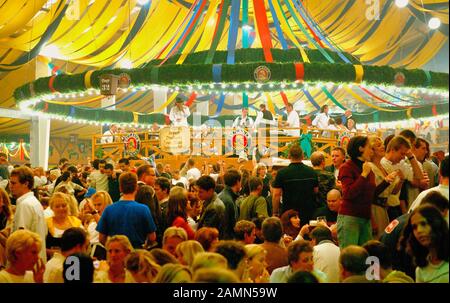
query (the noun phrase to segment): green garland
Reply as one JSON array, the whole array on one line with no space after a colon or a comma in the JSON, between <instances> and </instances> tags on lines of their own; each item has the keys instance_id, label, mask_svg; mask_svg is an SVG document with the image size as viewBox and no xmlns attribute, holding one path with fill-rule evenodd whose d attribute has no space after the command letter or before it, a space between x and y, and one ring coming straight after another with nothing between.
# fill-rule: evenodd
<instances>
[{"instance_id":1,"label":"green garland","mask_svg":"<svg viewBox=\"0 0 450 303\"><path fill-rule=\"evenodd\" d=\"M166 64L159 67L155 65L158 61L151 62L146 68L100 70L94 71L90 77L93 88L99 88L99 77L104 74L113 74L118 75L122 73L129 74L132 82L135 87L154 84L169 86L186 86L196 84L207 84L214 83L213 79L212 64L198 64L206 54L200 53L190 55L192 64L175 65ZM276 54L283 58L278 63L256 62L243 62L230 65L222 64L221 83L242 83L235 89L242 91L245 83L255 83L254 74L255 69L262 65L267 66L271 72L270 82L258 90L268 90L270 84L292 83L297 80L294 62L301 62L294 51L276 50ZM364 74L363 79L368 85L377 84L392 85L396 74L400 72L406 77L405 86L412 87L422 87L448 89L448 74L431 72L431 81L427 78L425 71L416 69L412 70L400 69L395 69L388 66L364 66ZM354 66L349 64L333 64L322 62L304 63L304 81L311 82L353 83L356 77ZM49 83L51 77L44 77L15 89L14 96L18 104L23 100L52 93ZM54 77L53 89L61 93L75 93L85 91L85 73L72 75L59 75ZM258 49L243 49L239 51L241 60L255 59L261 60L257 54L263 51ZM220 54L216 60L223 62L225 54ZM276 86L271 90L277 90ZM282 60L293 60L288 62Z\"/></svg>"},{"instance_id":2,"label":"green garland","mask_svg":"<svg viewBox=\"0 0 450 303\"><path fill-rule=\"evenodd\" d=\"M94 110L87 110L81 109L71 106L52 104L41 102L36 105L34 109L36 111L59 115L65 118L68 117L74 120L85 120L108 124L114 123L123 124L131 124L135 123L133 114L132 112L117 110L114 111L102 109ZM372 113L358 113L356 119L358 123L387 122L408 119L407 110L394 112L377 112L377 117ZM442 104L440 105L428 105L423 107L411 109L411 117L416 119L434 116L433 112L437 112L440 114L445 114L449 113L448 104ZM138 115L137 123L143 125L150 125L155 122L161 125L166 124L166 115L159 113L152 113L150 114L142 114ZM215 119L224 127L226 121L234 120L237 115L221 115ZM209 120L211 116L201 116L201 122L202 124ZM188 116L188 124L193 125L193 115ZM389 109L399 109L393 107ZM307 118L304 115L302 119ZM435 106L434 111L432 106Z\"/></svg>"},{"instance_id":3,"label":"green garland","mask_svg":"<svg viewBox=\"0 0 450 303\"><path fill-rule=\"evenodd\" d=\"M251 49L237 49L235 52L235 63L264 62L264 53L262 48L253 48ZM300 52L298 49L291 48L287 50L279 49L271 49L272 56L275 62L304 62ZM182 65L197 64L203 64L206 60L209 51L203 51L194 53L188 55ZM325 63L328 62L319 50L311 50L307 49L305 51L311 62L321 62ZM214 53L213 64L225 64L227 61L228 51L217 51ZM342 60L337 53L324 49L335 62L339 62ZM176 64L181 55L177 54L167 60L165 64L172 65ZM342 54L349 59L354 64L360 64L357 59L346 53ZM151 60L146 66L160 64L163 60Z\"/></svg>"}]
</instances>

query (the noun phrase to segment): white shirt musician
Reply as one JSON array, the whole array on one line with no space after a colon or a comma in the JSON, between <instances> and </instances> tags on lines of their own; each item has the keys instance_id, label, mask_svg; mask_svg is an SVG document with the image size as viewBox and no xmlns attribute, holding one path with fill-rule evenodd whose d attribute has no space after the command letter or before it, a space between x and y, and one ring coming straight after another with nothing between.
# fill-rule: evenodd
<instances>
[{"instance_id":1,"label":"white shirt musician","mask_svg":"<svg viewBox=\"0 0 450 303\"><path fill-rule=\"evenodd\" d=\"M169 118L174 126L189 126L187 120L187 119L190 115L190 111L188 107L184 105L183 106L183 101L181 98L177 97L176 101L176 105L171 109L169 116Z\"/></svg>"},{"instance_id":2,"label":"white shirt musician","mask_svg":"<svg viewBox=\"0 0 450 303\"><path fill-rule=\"evenodd\" d=\"M242 115L238 117L234 120L233 127L234 128L238 127L243 128L252 128L254 124L254 122L252 118L248 116L248 109L246 108L242 108Z\"/></svg>"}]
</instances>

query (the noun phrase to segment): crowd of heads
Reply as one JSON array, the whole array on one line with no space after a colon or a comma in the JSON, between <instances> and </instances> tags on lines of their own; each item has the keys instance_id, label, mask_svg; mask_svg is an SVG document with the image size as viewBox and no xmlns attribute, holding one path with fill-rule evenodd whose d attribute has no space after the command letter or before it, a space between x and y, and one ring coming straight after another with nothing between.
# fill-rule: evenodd
<instances>
[{"instance_id":1,"label":"crowd of heads","mask_svg":"<svg viewBox=\"0 0 450 303\"><path fill-rule=\"evenodd\" d=\"M193 158L189 158L180 169L171 170L171 165L162 163L155 166L148 163L123 158L117 161L96 159L86 166L73 164L62 158L56 167L48 171L21 166L8 171L6 189L0 188L0 220L4 244L0 241L0 265L8 272L33 273L35 282L51 282L45 268L59 267L59 282L143 282L166 283L205 282L256 282L320 283L328 281L320 265L320 248L325 244L334 245L338 252L333 264L339 271L339 281L349 281L367 275L369 257L375 256L380 263L382 281L394 270L398 270L392 250L374 232L373 239L364 243L339 247L338 226L327 217L325 223L314 220L303 222L301 209L286 209L279 215L272 212L274 183L281 170L257 162L252 171L215 162L201 171ZM436 191L431 191L423 200L421 205L408 212L403 229L396 243L411 259L411 265L421 268L428 266L431 258L448 263L448 198ZM419 162L431 161L430 145L425 139L416 137L413 132L404 131L401 135L384 139L374 136L353 136L345 147L337 147L331 150L329 155L319 151L313 152L310 158L311 166L319 176L328 169L338 170L350 161L375 164L384 157L394 164L409 160L412 151ZM103 236L97 227L112 211L112 206L130 200L146 206L156 227L155 236L137 248L128 235L118 234ZM47 238L31 230L12 228L20 200L30 192L40 202L47 227ZM314 210L338 217L345 194L340 175L329 188L318 187L325 200L315 199ZM289 158L292 164L302 164L306 155L298 144L289 149ZM434 186L448 179L448 155L439 162L439 181L435 180ZM39 254L43 245L47 248L47 264L42 264ZM75 278L71 276L74 259L81 273ZM240 218L241 212L245 207L250 215L246 218ZM57 247L49 247L49 243L57 243ZM327 108L322 108L321 112L327 113Z\"/></svg>"}]
</instances>

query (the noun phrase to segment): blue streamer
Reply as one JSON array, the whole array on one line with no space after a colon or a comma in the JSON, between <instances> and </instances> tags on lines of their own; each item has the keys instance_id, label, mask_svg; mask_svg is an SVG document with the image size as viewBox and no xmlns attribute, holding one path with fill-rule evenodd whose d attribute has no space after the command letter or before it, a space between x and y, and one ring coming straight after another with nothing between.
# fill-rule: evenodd
<instances>
[{"instance_id":1,"label":"blue streamer","mask_svg":"<svg viewBox=\"0 0 450 303\"><path fill-rule=\"evenodd\" d=\"M224 104L225 98L225 94L221 93L218 105L216 111L216 112L212 118L217 118L220 114L222 110Z\"/></svg>"},{"instance_id":2,"label":"blue streamer","mask_svg":"<svg viewBox=\"0 0 450 303\"><path fill-rule=\"evenodd\" d=\"M288 49L288 45L286 40L281 29L279 21L273 6L272 1L268 1L270 8L271 13L273 18L273 22L275 26L278 36L279 39L283 49L286 50Z\"/></svg>"},{"instance_id":3,"label":"blue streamer","mask_svg":"<svg viewBox=\"0 0 450 303\"><path fill-rule=\"evenodd\" d=\"M3 66L15 67L14 70L20 67L19 65L25 64L36 57L39 53L42 47L52 36L57 29L62 19L65 15L66 9L67 11L68 6L64 1L60 1L56 10L60 8L61 5L65 5L64 6L60 13L54 21L48 26L46 30L41 37L42 37L36 45L28 52L26 52L21 56L11 63L5 64L0 64ZM0 67L0 71L10 71L13 69L4 69Z\"/></svg>"},{"instance_id":4,"label":"blue streamer","mask_svg":"<svg viewBox=\"0 0 450 303\"><path fill-rule=\"evenodd\" d=\"M73 117L75 114L75 107L74 106L70 106L69 112L68 116L71 117Z\"/></svg>"},{"instance_id":5,"label":"blue streamer","mask_svg":"<svg viewBox=\"0 0 450 303\"><path fill-rule=\"evenodd\" d=\"M247 27L242 27L242 48L245 49L249 47L249 32ZM243 25L248 25L248 0L243 0L242 7L242 15Z\"/></svg>"},{"instance_id":6,"label":"blue streamer","mask_svg":"<svg viewBox=\"0 0 450 303\"><path fill-rule=\"evenodd\" d=\"M302 2L297 0L298 1L294 1L294 4L299 12L303 19L310 27L321 40L325 42L325 43L330 49L334 50L343 61L348 64L351 64L351 61L347 58L346 58L344 54L330 43L326 37L322 35L322 34L317 28L317 24L314 24L316 23L310 21L308 15L304 13L304 8Z\"/></svg>"},{"instance_id":7,"label":"blue streamer","mask_svg":"<svg viewBox=\"0 0 450 303\"><path fill-rule=\"evenodd\" d=\"M329 55L317 42L314 38L309 36L307 33L307 29L304 29L304 33L306 37L322 55L326 58L329 63L335 63L333 58L329 56ZM298 18L294 13L295 12L289 1L285 1L285 3L288 9L291 13L291 15L297 24L300 30L302 27L301 21Z\"/></svg>"},{"instance_id":8,"label":"blue streamer","mask_svg":"<svg viewBox=\"0 0 450 303\"><path fill-rule=\"evenodd\" d=\"M303 93L304 93L308 100L315 108L319 110L320 108L320 107L316 101L314 99L310 93L306 89L302 89Z\"/></svg>"},{"instance_id":9,"label":"blue streamer","mask_svg":"<svg viewBox=\"0 0 450 303\"><path fill-rule=\"evenodd\" d=\"M232 0L232 5L230 19L230 28L228 40L228 45L227 47L228 51L227 60L227 64L234 64L235 62L235 53L238 31L239 21L240 5L241 1L239 0Z\"/></svg>"},{"instance_id":10,"label":"blue streamer","mask_svg":"<svg viewBox=\"0 0 450 303\"><path fill-rule=\"evenodd\" d=\"M216 83L220 83L222 80L221 76L222 72L222 64L214 64L212 68L213 76L213 81Z\"/></svg>"},{"instance_id":11,"label":"blue streamer","mask_svg":"<svg viewBox=\"0 0 450 303\"><path fill-rule=\"evenodd\" d=\"M415 103L411 100L409 100L403 99L394 95L393 95L386 91L382 89L377 86L375 86L375 88L387 95L392 97L401 101L412 103Z\"/></svg>"},{"instance_id":12,"label":"blue streamer","mask_svg":"<svg viewBox=\"0 0 450 303\"><path fill-rule=\"evenodd\" d=\"M174 44L169 53L170 54L172 54L172 52L177 46L181 40L184 36L190 26L193 22L197 13L197 11L201 5L204 0L203 1L199 1L197 5L194 9L191 17L188 23L184 29L182 33L175 44Z\"/></svg>"},{"instance_id":13,"label":"blue streamer","mask_svg":"<svg viewBox=\"0 0 450 303\"><path fill-rule=\"evenodd\" d=\"M94 108L81 106L76 107L81 109L88 110L92 110L105 109L116 106L126 101L136 94L136 92L133 92L127 96L120 101L115 103L115 104L110 105L103 107L98 108L98 107Z\"/></svg>"}]
</instances>

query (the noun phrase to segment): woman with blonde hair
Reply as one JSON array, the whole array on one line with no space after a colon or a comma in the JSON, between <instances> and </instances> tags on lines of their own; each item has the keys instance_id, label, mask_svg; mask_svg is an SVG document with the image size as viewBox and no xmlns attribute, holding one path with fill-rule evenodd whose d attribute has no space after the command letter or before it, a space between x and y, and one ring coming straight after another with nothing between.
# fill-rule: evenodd
<instances>
[{"instance_id":1,"label":"woman with blonde hair","mask_svg":"<svg viewBox=\"0 0 450 303\"><path fill-rule=\"evenodd\" d=\"M265 198L269 197L270 189L270 185L272 181L272 177L271 174L268 174L268 169L266 164L262 162L259 162L255 167L253 171L253 176L261 179L261 180L263 184L263 189L261 195Z\"/></svg>"},{"instance_id":2,"label":"woman with blonde hair","mask_svg":"<svg viewBox=\"0 0 450 303\"><path fill-rule=\"evenodd\" d=\"M138 249L130 253L125 262L126 268L132 275L134 282L141 283L151 283L157 275L160 270L161 266L156 263L153 258L150 252L142 249Z\"/></svg>"},{"instance_id":3,"label":"woman with blonde hair","mask_svg":"<svg viewBox=\"0 0 450 303\"><path fill-rule=\"evenodd\" d=\"M194 240L189 240L179 244L176 249L176 254L180 263L187 266L191 266L195 257L198 253L204 252L204 250L200 243Z\"/></svg>"},{"instance_id":4,"label":"woman with blonde hair","mask_svg":"<svg viewBox=\"0 0 450 303\"><path fill-rule=\"evenodd\" d=\"M266 254L267 254L266 250L261 246L257 244L249 244L245 246L247 254L249 267L249 277L253 282L258 283L269 283L270 275L267 270Z\"/></svg>"},{"instance_id":5,"label":"woman with blonde hair","mask_svg":"<svg viewBox=\"0 0 450 303\"><path fill-rule=\"evenodd\" d=\"M372 218L372 227L375 239L378 239L383 234L385 229L389 224L389 218L387 210L388 205L388 201L398 194L402 187L403 183L403 176L399 171L395 171L389 174L387 172L381 164L381 160L385 155L385 147L381 138L377 136L369 136L369 142L373 150L373 154L369 163L371 165L371 169L375 176L376 189L375 190L375 197L372 204L371 214Z\"/></svg>"},{"instance_id":6,"label":"woman with blonde hair","mask_svg":"<svg viewBox=\"0 0 450 303\"><path fill-rule=\"evenodd\" d=\"M112 204L112 200L108 192L104 191L99 191L92 195L91 199L86 202L83 208L81 217L85 220L84 225L88 233L91 244L99 243L99 234L96 228L102 214L104 210L107 206Z\"/></svg>"},{"instance_id":7,"label":"woman with blonde hair","mask_svg":"<svg viewBox=\"0 0 450 303\"><path fill-rule=\"evenodd\" d=\"M13 213L11 207L11 203L8 195L4 189L0 187L0 268L6 265L6 242L11 232L13 223Z\"/></svg>"},{"instance_id":8,"label":"woman with blonde hair","mask_svg":"<svg viewBox=\"0 0 450 303\"><path fill-rule=\"evenodd\" d=\"M56 193L52 195L49 201L49 207L53 210L54 216L46 219L48 230L46 238L47 255L50 259L54 252L61 249L61 238L64 231L72 227L82 227L81 220L74 216L71 216L69 212L69 198L66 194L60 193Z\"/></svg>"},{"instance_id":9,"label":"woman with blonde hair","mask_svg":"<svg viewBox=\"0 0 450 303\"><path fill-rule=\"evenodd\" d=\"M205 268L197 270L194 275L193 282L196 283L238 283L240 282L238 278L235 273L230 270L222 268Z\"/></svg>"},{"instance_id":10,"label":"woman with blonde hair","mask_svg":"<svg viewBox=\"0 0 450 303\"><path fill-rule=\"evenodd\" d=\"M226 258L220 254L213 252L203 252L197 254L194 259L191 268L193 273L195 274L199 269L206 268L219 268L228 269L228 262Z\"/></svg>"},{"instance_id":11,"label":"woman with blonde hair","mask_svg":"<svg viewBox=\"0 0 450 303\"><path fill-rule=\"evenodd\" d=\"M76 199L73 194L70 194L70 192L66 186L64 184L56 189L55 189L54 193L63 193L67 195L68 199L70 215L74 216L78 216L79 214L78 203Z\"/></svg>"},{"instance_id":12,"label":"woman with blonde hair","mask_svg":"<svg viewBox=\"0 0 450 303\"><path fill-rule=\"evenodd\" d=\"M0 271L0 283L43 283L43 276L45 269L45 264L39 257L39 253L41 249L42 243L39 235L33 232L26 230L19 230L11 234L6 243L6 252L8 264L5 270Z\"/></svg>"},{"instance_id":13,"label":"woman with blonde hair","mask_svg":"<svg viewBox=\"0 0 450 303\"><path fill-rule=\"evenodd\" d=\"M188 240L188 238L187 234L185 230L181 228L172 226L166 229L163 235L162 248L164 250L168 252L174 256L176 256L176 252L175 252L178 245L183 242Z\"/></svg>"},{"instance_id":14,"label":"woman with blonde hair","mask_svg":"<svg viewBox=\"0 0 450 303\"><path fill-rule=\"evenodd\" d=\"M176 264L168 263L161 267L159 272L154 281L156 283L188 283L192 281L192 274L188 267L180 264Z\"/></svg>"},{"instance_id":15,"label":"woman with blonde hair","mask_svg":"<svg viewBox=\"0 0 450 303\"><path fill-rule=\"evenodd\" d=\"M125 261L128 256L133 250L133 248L129 240L126 236L122 235L116 235L109 238L108 239L105 246L107 251L107 261L101 261L99 268L94 277L94 281L98 283L123 283L127 281L134 281L133 275L126 269L125 265Z\"/></svg>"}]
</instances>

